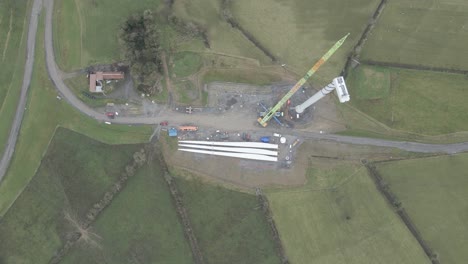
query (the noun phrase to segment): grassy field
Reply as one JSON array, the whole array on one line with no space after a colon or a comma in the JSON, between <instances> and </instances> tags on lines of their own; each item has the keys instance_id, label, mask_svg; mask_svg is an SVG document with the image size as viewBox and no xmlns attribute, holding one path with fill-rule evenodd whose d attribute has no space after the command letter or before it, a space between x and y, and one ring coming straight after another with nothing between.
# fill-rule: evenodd
<instances>
[{"instance_id":1,"label":"grassy field","mask_svg":"<svg viewBox=\"0 0 468 264\"><path fill-rule=\"evenodd\" d=\"M251 1L247 0L232 1L232 9L234 16L245 29L255 36L258 41L277 57L279 61L298 74L303 75L332 45L346 34L351 33L346 42L317 73L313 78L319 85L326 84L342 70L346 57L364 29L368 20L375 10L379 1L375 0L356 0L343 2L339 0L325 1L314 1L300 0L288 1L266 0Z\"/></svg>"},{"instance_id":2,"label":"grassy field","mask_svg":"<svg viewBox=\"0 0 468 264\"><path fill-rule=\"evenodd\" d=\"M180 53L176 53L173 57L174 63L173 65L172 72L173 77L181 78L182 77L186 77L191 75L195 73L201 68L202 64L203 63L202 58L198 53L188 52L178 52Z\"/></svg>"},{"instance_id":3,"label":"grassy field","mask_svg":"<svg viewBox=\"0 0 468 264\"><path fill-rule=\"evenodd\" d=\"M43 18L42 16L37 35L36 58L27 107L13 158L8 171L0 186L0 215L4 214L35 173L54 133L58 126L66 127L109 144L117 144L146 142L152 133L152 128L147 126L105 125L89 118L78 112L65 102L56 99L57 92L50 81L45 66L43 40L44 35Z\"/></svg>"},{"instance_id":4,"label":"grassy field","mask_svg":"<svg viewBox=\"0 0 468 264\"><path fill-rule=\"evenodd\" d=\"M376 189L374 184L363 166L345 162L336 163L324 162L318 162L310 165L307 175L308 183L303 187L292 189L285 189L269 190L267 194L280 235L291 263L423 263L430 263L423 251L398 217Z\"/></svg>"},{"instance_id":5,"label":"grassy field","mask_svg":"<svg viewBox=\"0 0 468 264\"><path fill-rule=\"evenodd\" d=\"M236 29L232 28L221 16L221 1L215 0L182 0L174 2L174 14L183 19L196 22L206 29L210 44L210 51L215 53L226 54L255 59L262 63L271 63L271 60L267 57L249 41ZM200 51L206 50L196 42L193 42L189 45L181 46L181 49Z\"/></svg>"},{"instance_id":6,"label":"grassy field","mask_svg":"<svg viewBox=\"0 0 468 264\"><path fill-rule=\"evenodd\" d=\"M253 195L242 193L203 183L196 180L185 180L180 178L176 178L178 186L182 194L183 199L192 221L194 231L197 238L206 263L215 263L219 264L228 263L281 263L274 250L274 246L270 231L266 220L260 208L257 198Z\"/></svg>"},{"instance_id":7,"label":"grassy field","mask_svg":"<svg viewBox=\"0 0 468 264\"><path fill-rule=\"evenodd\" d=\"M0 1L0 37L0 68L2 69L0 72L0 153L3 153L4 147L8 137L15 112L20 93L24 68L26 45L28 13L30 9L30 5L31 1L27 0L7 0L5 1Z\"/></svg>"},{"instance_id":8,"label":"grassy field","mask_svg":"<svg viewBox=\"0 0 468 264\"><path fill-rule=\"evenodd\" d=\"M197 99L198 95L198 91L192 82L188 80L182 80L184 81L179 81L174 83L178 97L178 102L186 105L190 104L195 100Z\"/></svg>"},{"instance_id":9,"label":"grassy field","mask_svg":"<svg viewBox=\"0 0 468 264\"><path fill-rule=\"evenodd\" d=\"M78 0L65 0L55 2L54 11L54 44L56 51L57 63L62 69L67 70L82 68L92 64L113 62L120 59L118 36L118 32L120 25L124 22L127 17L136 12L146 9L151 9L156 10L162 6L162 1L158 0L141 0L137 1L119 0L110 0L98 1L88 0L84 1Z\"/></svg>"},{"instance_id":10,"label":"grassy field","mask_svg":"<svg viewBox=\"0 0 468 264\"><path fill-rule=\"evenodd\" d=\"M203 82L206 83L217 81L234 82L241 83L245 83L257 85L268 85L272 83L280 81L281 77L273 73L269 73L258 69L252 68L254 69L212 69L207 71L203 76Z\"/></svg>"},{"instance_id":11,"label":"grassy field","mask_svg":"<svg viewBox=\"0 0 468 264\"><path fill-rule=\"evenodd\" d=\"M468 242L466 235L468 231L467 223L468 219L468 154L456 155L379 164L378 169L386 182L388 182L391 190L399 199L420 232L429 245L437 253L441 263L468 263Z\"/></svg>"},{"instance_id":12,"label":"grassy field","mask_svg":"<svg viewBox=\"0 0 468 264\"><path fill-rule=\"evenodd\" d=\"M115 199L92 226L92 232L96 234L95 239L96 244L80 242L70 252L61 263L85 264L98 263L175 263L179 264L192 263L191 251L185 239L164 180L161 174L161 170L158 164L152 163L141 168L124 189Z\"/></svg>"},{"instance_id":13,"label":"grassy field","mask_svg":"<svg viewBox=\"0 0 468 264\"><path fill-rule=\"evenodd\" d=\"M132 153L138 149L138 145L114 146L101 143L66 129L59 129L55 135L37 173L2 220L0 227L0 244L0 254L2 263L47 263L69 233L75 231L71 221L65 218L67 214L75 221L79 221L94 202L98 201L107 189L120 174L126 163L132 159Z\"/></svg>"},{"instance_id":14,"label":"grassy field","mask_svg":"<svg viewBox=\"0 0 468 264\"><path fill-rule=\"evenodd\" d=\"M468 130L468 115L464 114L468 109L465 99L468 94L468 79L463 75L439 73L411 70L365 66L361 66L352 71L348 79L348 86L352 99L351 104L361 111L393 129L416 133L424 135L434 135L445 134Z\"/></svg>"},{"instance_id":15,"label":"grassy field","mask_svg":"<svg viewBox=\"0 0 468 264\"><path fill-rule=\"evenodd\" d=\"M390 69L381 67L361 66L356 70L352 72L347 80L347 83L350 87L353 94L353 99L362 100L372 100L386 98L390 96L391 86L391 76Z\"/></svg>"},{"instance_id":16,"label":"grassy field","mask_svg":"<svg viewBox=\"0 0 468 264\"><path fill-rule=\"evenodd\" d=\"M462 0L440 1L417 0L413 1L397 0L388 2L382 15L366 44L362 53L362 58L371 60L389 62L440 67L468 70L468 61L464 58L468 57L468 50L466 46L468 39L468 2Z\"/></svg>"}]
</instances>

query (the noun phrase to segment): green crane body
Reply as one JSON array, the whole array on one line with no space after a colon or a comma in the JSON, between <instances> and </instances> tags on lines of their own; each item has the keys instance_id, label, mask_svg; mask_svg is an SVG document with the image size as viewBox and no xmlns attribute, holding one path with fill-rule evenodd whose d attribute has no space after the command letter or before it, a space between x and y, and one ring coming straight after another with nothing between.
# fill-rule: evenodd
<instances>
[{"instance_id":1,"label":"green crane body","mask_svg":"<svg viewBox=\"0 0 468 264\"><path fill-rule=\"evenodd\" d=\"M344 37L334 44L332 48L316 62L314 66L309 70L303 78L299 80L285 96L262 118L259 118L258 121L263 127L266 127L268 122L276 113L287 101L287 100L291 98L293 94L297 92L315 72L319 69L321 65L329 59L341 46L349 35L350 33L344 36Z\"/></svg>"}]
</instances>

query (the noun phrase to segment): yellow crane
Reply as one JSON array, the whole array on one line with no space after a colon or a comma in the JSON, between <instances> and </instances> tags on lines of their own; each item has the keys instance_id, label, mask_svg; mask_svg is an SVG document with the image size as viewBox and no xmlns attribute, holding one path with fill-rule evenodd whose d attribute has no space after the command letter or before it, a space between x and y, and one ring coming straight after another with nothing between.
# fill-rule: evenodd
<instances>
[{"instance_id":1,"label":"yellow crane","mask_svg":"<svg viewBox=\"0 0 468 264\"><path fill-rule=\"evenodd\" d=\"M303 78L299 80L285 96L263 117L258 118L258 122L264 127L266 127L268 122L276 113L287 101L287 100L291 98L293 94L297 92L306 82L320 67L324 63L339 49L349 35L350 33L344 36L344 37L334 44L330 50L318 60L315 64L306 74Z\"/></svg>"}]
</instances>

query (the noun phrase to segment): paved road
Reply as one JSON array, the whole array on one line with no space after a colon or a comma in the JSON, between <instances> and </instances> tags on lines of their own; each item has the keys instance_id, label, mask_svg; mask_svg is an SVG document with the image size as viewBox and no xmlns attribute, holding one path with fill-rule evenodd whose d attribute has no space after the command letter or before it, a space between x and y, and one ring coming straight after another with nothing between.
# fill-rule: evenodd
<instances>
[{"instance_id":1,"label":"paved road","mask_svg":"<svg viewBox=\"0 0 468 264\"><path fill-rule=\"evenodd\" d=\"M42 7L41 0L35 0L33 4L30 18L27 42L27 56L24 69L24 73L20 96L16 112L5 149L1 160L0 161L0 182L1 182L7 170L13 155L21 126L26 104L28 91L30 84L33 69L35 49L35 45L38 22L39 15Z\"/></svg>"},{"instance_id":2,"label":"paved road","mask_svg":"<svg viewBox=\"0 0 468 264\"><path fill-rule=\"evenodd\" d=\"M38 15L41 9L41 0L34 0L29 27L27 49L27 57L20 99L8 142L5 152L0 163L0 181L1 181L7 169L14 151L16 142L25 108L27 92L30 84L34 59L34 51L36 36L38 19ZM166 111L162 111L159 115L151 117L119 117L111 122L122 124L157 124L164 120L171 120L172 123L196 123L202 126L222 128L228 130L239 130L239 128L253 130L266 130L254 125L252 120L245 119L235 123L230 122L235 113L228 113L224 115L189 115L176 113L168 109ZM403 150L416 152L431 153L456 153L468 151L468 142L453 144L426 144L410 142L392 141L377 139L352 137L301 131L290 132L308 139L332 141L344 143L398 148ZM74 107L86 115L99 121L108 121L107 117L102 113L100 113L89 107L76 97L64 83L61 77L61 72L58 68L55 61L55 55L53 51L52 30L53 0L44 0L46 11L45 46L47 67L50 78L64 99Z\"/></svg>"}]
</instances>

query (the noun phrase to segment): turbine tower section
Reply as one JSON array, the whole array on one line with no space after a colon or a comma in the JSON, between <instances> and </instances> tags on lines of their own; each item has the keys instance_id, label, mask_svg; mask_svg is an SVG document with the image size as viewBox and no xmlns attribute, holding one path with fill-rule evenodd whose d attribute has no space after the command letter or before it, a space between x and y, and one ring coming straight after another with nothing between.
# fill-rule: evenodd
<instances>
[{"instance_id":1,"label":"turbine tower section","mask_svg":"<svg viewBox=\"0 0 468 264\"><path fill-rule=\"evenodd\" d=\"M263 127L267 127L268 122L283 106L292 96L295 93L302 87L311 76L315 74L315 73L343 44L349 35L349 33L334 44L331 49L326 52L314 65L306 74L303 78L299 80L283 98L264 116L259 118L257 120Z\"/></svg>"},{"instance_id":2,"label":"turbine tower section","mask_svg":"<svg viewBox=\"0 0 468 264\"><path fill-rule=\"evenodd\" d=\"M339 76L326 86L303 103L295 107L295 111L299 114L303 113L306 109L324 97L328 94L335 90L338 98L341 103L344 103L350 100L350 97L343 77Z\"/></svg>"}]
</instances>

